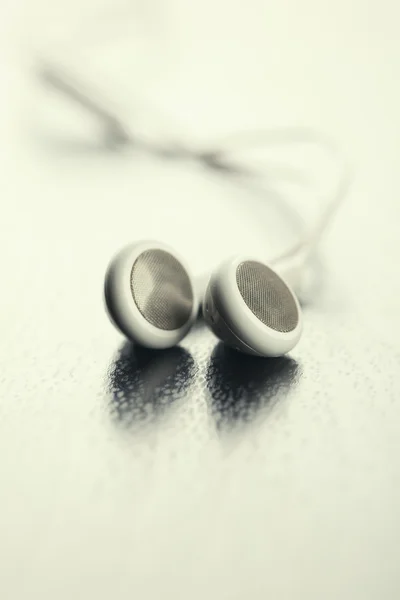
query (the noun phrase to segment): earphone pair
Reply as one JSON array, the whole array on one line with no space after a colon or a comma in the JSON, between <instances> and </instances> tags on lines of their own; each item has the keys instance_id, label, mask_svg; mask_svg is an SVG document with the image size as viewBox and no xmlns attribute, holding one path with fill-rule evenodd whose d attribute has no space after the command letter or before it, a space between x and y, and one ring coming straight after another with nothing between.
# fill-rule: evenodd
<instances>
[{"instance_id":1,"label":"earphone pair","mask_svg":"<svg viewBox=\"0 0 400 600\"><path fill-rule=\"evenodd\" d=\"M149 348L167 348L179 343L188 332L196 319L201 304L205 322L221 340L238 350L258 356L278 356L290 351L298 342L302 329L302 314L295 292L307 261L317 246L336 211L346 195L352 178L350 166L335 142L323 134L308 128L282 128L238 133L202 149L196 149L174 141L154 142L131 131L127 123L100 102L97 93L88 94L86 89L58 66L45 63L37 69L41 79L99 119L103 126L108 145L114 149L129 145L154 158L175 160L188 159L226 178L249 178L257 181L261 173L241 164L236 151L261 146L267 148L282 145L314 146L327 153L339 169L333 192L321 194L323 208L312 226L307 227L298 241L274 260L272 268L254 257L235 257L227 260L212 273L207 286L192 277L185 260L169 246L156 242L140 242L127 246L116 255L108 267L105 283L105 296L107 309L112 321L127 338Z\"/></svg>"},{"instance_id":2,"label":"earphone pair","mask_svg":"<svg viewBox=\"0 0 400 600\"><path fill-rule=\"evenodd\" d=\"M59 67L45 63L40 66L38 73L43 81L62 93L100 120L104 127L105 137L112 148L131 146L157 159L189 159L224 177L242 177L257 180L261 173L242 164L237 155L238 150L261 145L269 148L281 144L314 146L327 152L339 168L340 173L332 193L323 198L323 209L315 223L304 231L299 241L279 256L272 268L254 257L235 257L227 260L213 271L206 285L192 277L185 260L172 248L157 242L139 242L122 249L111 262L107 271L105 285L106 306L112 321L127 338L149 348L167 348L179 343L188 332L196 319L201 304L205 322L221 340L240 351L257 356L279 356L288 352L298 343L302 329L302 318L300 306L294 290L308 258L315 249L332 217L346 195L351 179L349 165L332 139L307 128L284 128L234 134L223 141L199 150L176 142L153 142L131 131L127 124L100 102L96 93L91 95Z\"/></svg>"},{"instance_id":3,"label":"earphone pair","mask_svg":"<svg viewBox=\"0 0 400 600\"><path fill-rule=\"evenodd\" d=\"M258 356L275 357L289 352L299 341L302 330L302 317L300 305L293 289L277 272L264 263L252 257L234 257L226 260L212 272L207 285L203 286L203 277L197 280L193 277L185 260L171 247L160 242L142 241L127 246L119 251L109 264L105 279L105 301L108 313L115 326L129 339L145 347L158 349L169 348L179 343L186 335L197 318L201 306L205 321L217 337L230 346L244 353Z\"/></svg>"}]
</instances>

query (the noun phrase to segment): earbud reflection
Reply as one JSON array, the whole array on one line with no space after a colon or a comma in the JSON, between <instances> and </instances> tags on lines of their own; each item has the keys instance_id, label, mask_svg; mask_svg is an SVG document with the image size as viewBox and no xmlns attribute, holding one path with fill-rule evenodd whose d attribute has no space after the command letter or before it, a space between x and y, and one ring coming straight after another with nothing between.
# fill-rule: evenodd
<instances>
[{"instance_id":1,"label":"earbud reflection","mask_svg":"<svg viewBox=\"0 0 400 600\"><path fill-rule=\"evenodd\" d=\"M276 403L285 398L300 376L299 364L293 359L286 356L275 358L258 358L239 353L219 343L215 348L210 359L206 375L207 388L210 395L210 410L219 429L230 429L236 425L253 421L265 410L270 410Z\"/></svg>"},{"instance_id":2,"label":"earbud reflection","mask_svg":"<svg viewBox=\"0 0 400 600\"><path fill-rule=\"evenodd\" d=\"M172 403L184 397L194 378L196 370L194 360L188 351L179 347L175 347L162 351L157 351L139 347L127 341L122 348L109 373L110 412L113 419L120 424L126 427L130 427L136 424L151 424L163 416Z\"/></svg>"}]
</instances>

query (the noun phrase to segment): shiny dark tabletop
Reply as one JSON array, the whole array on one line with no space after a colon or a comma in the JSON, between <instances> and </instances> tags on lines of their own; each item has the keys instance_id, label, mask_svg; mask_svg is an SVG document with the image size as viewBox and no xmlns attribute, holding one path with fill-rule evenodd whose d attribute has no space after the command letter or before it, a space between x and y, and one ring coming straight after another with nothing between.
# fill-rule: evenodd
<instances>
[{"instance_id":1,"label":"shiny dark tabletop","mask_svg":"<svg viewBox=\"0 0 400 600\"><path fill-rule=\"evenodd\" d=\"M355 164L355 184L321 245L304 307L304 336L288 357L266 360L243 356L225 348L200 321L178 347L161 352L140 349L125 341L107 320L102 301L103 273L112 254L124 244L139 238L158 238L177 247L198 271L207 270L232 251L272 254L297 226L270 195L262 206L249 191L239 190L189 165L151 160L132 150L112 154L99 145L97 129L36 88L16 59L3 74L11 97L18 99L18 117L5 123L0 232L1 263L0 424L0 596L5 599L159 599L308 599L395 600L400 591L400 449L399 186L398 178L400 89L391 75L400 66L400 47L389 20L375 5L367 20L343 21L344 51L320 10L318 34L304 18L302 34L293 28L290 48L280 57L287 74L271 65L267 85L249 76L246 91L238 85L238 74L247 79L244 62L222 85L223 59L219 69L209 61L188 86L189 70L168 75L181 94L181 119L193 136L233 130L250 123L300 122L332 132ZM272 48L277 41L270 23L267 36L256 28L254 48ZM203 91L208 76L214 87L215 103L206 109ZM339 1L335 20L344 18L347 4ZM375 40L373 59L359 49L371 44ZM304 202L291 191L299 215ZM62 113L66 126L56 128Z\"/></svg>"}]
</instances>

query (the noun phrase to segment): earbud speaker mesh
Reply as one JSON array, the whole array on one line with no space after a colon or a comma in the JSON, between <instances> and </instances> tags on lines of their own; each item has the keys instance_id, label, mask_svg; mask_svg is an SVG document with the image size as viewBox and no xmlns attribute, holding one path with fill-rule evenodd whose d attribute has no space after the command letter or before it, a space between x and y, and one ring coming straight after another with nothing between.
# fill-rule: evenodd
<instances>
[{"instance_id":1,"label":"earbud speaker mesh","mask_svg":"<svg viewBox=\"0 0 400 600\"><path fill-rule=\"evenodd\" d=\"M297 306L292 293L282 279L264 264L254 261L247 261L242 263L237 267L236 276L236 280L239 290L244 301L255 316L267 326L279 332L289 332L295 329L298 323L299 318Z\"/></svg>"},{"instance_id":2,"label":"earbud speaker mesh","mask_svg":"<svg viewBox=\"0 0 400 600\"><path fill-rule=\"evenodd\" d=\"M158 249L145 250L136 260L131 270L131 289L134 300L138 309L142 315L149 323L162 330L173 330L178 329L184 325L190 317L194 299L189 277L185 269L177 259L166 251Z\"/></svg>"}]
</instances>

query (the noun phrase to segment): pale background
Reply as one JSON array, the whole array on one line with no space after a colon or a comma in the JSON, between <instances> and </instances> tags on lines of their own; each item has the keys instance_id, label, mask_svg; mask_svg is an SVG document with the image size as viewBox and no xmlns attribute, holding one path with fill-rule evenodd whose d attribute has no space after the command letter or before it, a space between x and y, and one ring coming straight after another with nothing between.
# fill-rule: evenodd
<instances>
[{"instance_id":1,"label":"pale background","mask_svg":"<svg viewBox=\"0 0 400 600\"><path fill-rule=\"evenodd\" d=\"M399 9L396 1L213 1L83 2L4 3L1 8L1 202L0 237L2 278L0 367L0 597L15 600L27 598L211 598L233 600L241 598L391 600L400 596L400 522L400 385L399 236L400 66ZM189 389L158 422L146 419L142 427L119 429L110 417L107 376L122 340L105 318L101 301L102 276L109 257L122 243L143 237L162 238L186 253L196 269L208 268L232 250L271 251L287 233L276 213L257 217L246 194L232 196L230 189L180 165L169 166L128 153L110 157L96 147L97 132L88 119L36 85L32 70L36 56L56 57L94 84L133 123L197 142L237 129L279 125L307 125L332 133L356 166L356 177L350 195L323 244L324 284L305 314L305 335L291 357L299 363L293 386L282 381L266 393L269 410L256 411L250 426L238 421L221 434L214 417L215 389L206 384L215 339L200 327L183 344L194 360ZM151 113L167 115L155 128Z\"/></svg>"}]
</instances>

